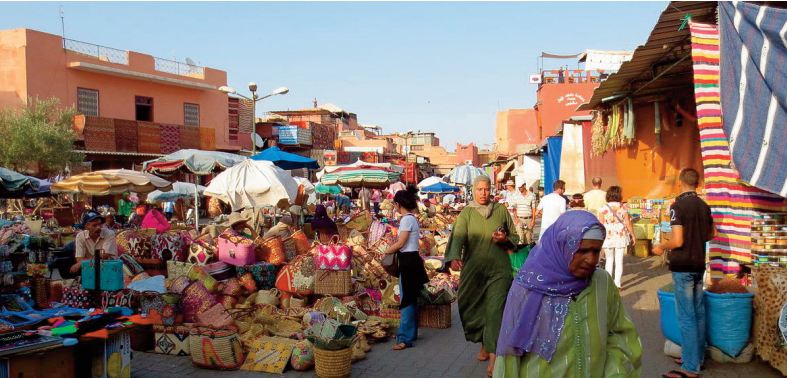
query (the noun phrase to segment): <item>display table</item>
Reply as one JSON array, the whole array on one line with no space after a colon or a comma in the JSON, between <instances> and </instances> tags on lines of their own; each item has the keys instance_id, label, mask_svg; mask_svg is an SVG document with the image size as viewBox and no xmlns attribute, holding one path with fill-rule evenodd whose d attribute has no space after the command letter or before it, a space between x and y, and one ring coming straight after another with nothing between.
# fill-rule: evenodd
<instances>
[{"instance_id":1,"label":"display table","mask_svg":"<svg viewBox=\"0 0 787 378\"><path fill-rule=\"evenodd\" d=\"M76 376L74 357L74 348L58 345L56 346L51 346L10 355L0 358L0 377L9 377L42 378L56 376L62 378L71 378Z\"/></svg>"}]
</instances>

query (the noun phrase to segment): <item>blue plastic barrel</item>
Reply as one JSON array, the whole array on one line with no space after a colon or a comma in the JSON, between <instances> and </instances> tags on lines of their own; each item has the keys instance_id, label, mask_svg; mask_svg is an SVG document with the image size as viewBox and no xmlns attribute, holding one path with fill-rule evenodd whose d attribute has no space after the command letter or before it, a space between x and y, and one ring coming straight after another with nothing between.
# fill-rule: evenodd
<instances>
[{"instance_id":1,"label":"blue plastic barrel","mask_svg":"<svg viewBox=\"0 0 787 378\"><path fill-rule=\"evenodd\" d=\"M752 320L752 309L753 293L736 293L714 294L706 291L704 299L706 312L707 340L708 344L717 348L729 356L737 357L744 348L748 345L751 334Z\"/></svg>"},{"instance_id":2,"label":"blue plastic barrel","mask_svg":"<svg viewBox=\"0 0 787 378\"><path fill-rule=\"evenodd\" d=\"M665 338L678 345L682 345L682 339L676 312L675 296L673 291L667 291L663 288L657 291L657 294L660 306L660 323L662 332Z\"/></svg>"}]
</instances>

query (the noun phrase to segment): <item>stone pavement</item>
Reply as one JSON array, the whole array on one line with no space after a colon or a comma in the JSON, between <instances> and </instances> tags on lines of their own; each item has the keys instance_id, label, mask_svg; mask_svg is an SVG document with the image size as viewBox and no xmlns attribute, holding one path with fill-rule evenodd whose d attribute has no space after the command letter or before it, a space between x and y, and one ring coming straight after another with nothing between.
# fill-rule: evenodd
<instances>
[{"instance_id":1,"label":"stone pavement","mask_svg":"<svg viewBox=\"0 0 787 378\"><path fill-rule=\"evenodd\" d=\"M464 341L457 311L454 305L452 328L446 330L426 329L421 330L415 348L397 352L390 351L393 342L374 345L366 359L353 364L353 377L485 377L485 364L475 360L479 346ZM660 332L658 303L656 290L670 282L670 276L666 268L660 266L660 258L641 259L627 256L625 263L623 299L629 314L637 326L644 348L642 377L658 377L662 374L677 367L663 352L664 339ZM200 369L193 366L189 357L180 357L134 352L132 377L206 377L215 378L260 377L266 374L242 371L226 372ZM718 364L708 359L703 377L779 377L780 373L763 362L757 361L747 364ZM285 375L289 377L313 377L313 371L301 372L287 371Z\"/></svg>"}]
</instances>

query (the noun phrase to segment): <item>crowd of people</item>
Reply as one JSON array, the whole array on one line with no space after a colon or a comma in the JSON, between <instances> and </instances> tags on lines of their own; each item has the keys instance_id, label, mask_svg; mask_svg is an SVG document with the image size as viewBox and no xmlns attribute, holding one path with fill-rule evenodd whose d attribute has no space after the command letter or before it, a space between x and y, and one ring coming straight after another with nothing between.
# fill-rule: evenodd
<instances>
[{"instance_id":1,"label":"crowd of people","mask_svg":"<svg viewBox=\"0 0 787 378\"><path fill-rule=\"evenodd\" d=\"M603 191L601 178L592 179L593 189L586 193L566 197L564 181L555 180L552 192L542 197L523 183L517 188L513 181L506 181L504 190L495 193L491 179L480 175L474 182L467 202L453 223L444 258L445 266L460 274L458 305L466 341L480 344L478 360L487 361L488 376L638 376L641 364L642 346L636 329L622 304L620 292L624 253L634 241L632 225L620 186L611 186ZM667 377L696 377L703 362L704 335L702 275L705 269L705 243L715 234L708 206L696 193L700 175L692 169L684 169L680 176L683 192L671 207L672 237L653 248L654 255L668 250L683 341L682 358L675 361L682 367L663 375ZM397 192L363 189L356 194L356 207L398 219L398 239L384 253L398 255L401 318L394 351L413 347L418 335L416 299L423 284L428 281L419 252L419 217L433 215L438 205L447 210L461 198L456 195L420 199L415 186ZM87 211L83 217L84 230L77 235L74 244L74 262L68 270L77 274L82 260L91 259L98 250L109 258L118 255L113 229L118 224L138 224L142 227L167 227L174 211L172 206L155 207L149 204L136 206L125 193L118 202L117 211ZM340 193L317 204L309 223L318 240L327 244L339 231L337 220L354 206L348 194ZM225 225L235 234L254 239L258 233L240 213L231 213ZM513 278L509 254L524 246L531 248L528 259ZM287 232L294 230L292 218L286 218L266 232ZM605 269L596 269L602 256L606 257ZM386 201L393 204L392 212L383 211Z\"/></svg>"}]
</instances>

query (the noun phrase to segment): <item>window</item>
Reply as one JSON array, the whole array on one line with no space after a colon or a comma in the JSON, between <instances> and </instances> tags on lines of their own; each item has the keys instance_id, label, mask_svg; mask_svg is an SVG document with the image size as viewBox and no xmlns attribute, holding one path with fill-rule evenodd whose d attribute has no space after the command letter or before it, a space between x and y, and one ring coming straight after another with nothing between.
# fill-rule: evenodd
<instances>
[{"instance_id":1,"label":"window","mask_svg":"<svg viewBox=\"0 0 787 378\"><path fill-rule=\"evenodd\" d=\"M199 127L200 121L200 109L198 104L188 103L184 103L184 126L192 126Z\"/></svg>"},{"instance_id":2,"label":"window","mask_svg":"<svg viewBox=\"0 0 787 378\"><path fill-rule=\"evenodd\" d=\"M422 151L424 150L424 146L422 145L412 145L411 148L412 151Z\"/></svg>"},{"instance_id":3,"label":"window","mask_svg":"<svg viewBox=\"0 0 787 378\"><path fill-rule=\"evenodd\" d=\"M136 121L142 121L153 122L153 98L140 96L135 96L135 105Z\"/></svg>"},{"instance_id":4,"label":"window","mask_svg":"<svg viewBox=\"0 0 787 378\"><path fill-rule=\"evenodd\" d=\"M90 116L99 116L99 92L96 90L84 88L77 88L77 111L82 114Z\"/></svg>"}]
</instances>

